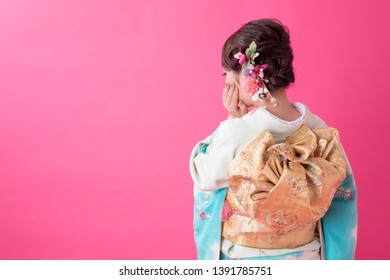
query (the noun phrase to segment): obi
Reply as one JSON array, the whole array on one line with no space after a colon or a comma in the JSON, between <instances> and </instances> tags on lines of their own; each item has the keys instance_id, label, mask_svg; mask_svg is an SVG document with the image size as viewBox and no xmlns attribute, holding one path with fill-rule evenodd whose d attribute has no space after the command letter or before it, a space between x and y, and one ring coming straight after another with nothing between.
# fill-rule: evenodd
<instances>
[{"instance_id":1,"label":"obi","mask_svg":"<svg viewBox=\"0 0 390 280\"><path fill-rule=\"evenodd\" d=\"M222 212L222 236L239 245L255 248L270 249L295 248L311 242L315 236L316 223L325 215L332 201L334 194L346 176L346 164L340 142L338 130L330 127L324 128L310 129L305 125L301 125L298 130L286 138L286 142L276 144L271 133L264 129L258 136L243 147L239 154L234 158L229 167L229 185Z\"/></svg>"}]
</instances>

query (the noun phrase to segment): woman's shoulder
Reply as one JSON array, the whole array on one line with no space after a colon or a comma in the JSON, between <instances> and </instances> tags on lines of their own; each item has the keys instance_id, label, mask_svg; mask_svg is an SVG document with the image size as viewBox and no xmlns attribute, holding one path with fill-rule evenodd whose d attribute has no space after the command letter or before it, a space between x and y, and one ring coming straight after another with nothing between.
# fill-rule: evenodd
<instances>
[{"instance_id":1,"label":"woman's shoulder","mask_svg":"<svg viewBox=\"0 0 390 280\"><path fill-rule=\"evenodd\" d=\"M310 128L325 128L329 126L326 123L320 116L309 111L310 112L305 120L304 124L306 125Z\"/></svg>"},{"instance_id":2,"label":"woman's shoulder","mask_svg":"<svg viewBox=\"0 0 390 280\"><path fill-rule=\"evenodd\" d=\"M234 146L238 146L256 136L256 131L254 131L249 123L242 118L233 118L222 121L213 133L212 142L217 141Z\"/></svg>"},{"instance_id":3,"label":"woman's shoulder","mask_svg":"<svg viewBox=\"0 0 390 280\"><path fill-rule=\"evenodd\" d=\"M232 119L228 119L221 121L215 132L221 133L229 135L233 134L234 132L241 131L241 129L248 125L240 119L242 118L230 118Z\"/></svg>"}]
</instances>

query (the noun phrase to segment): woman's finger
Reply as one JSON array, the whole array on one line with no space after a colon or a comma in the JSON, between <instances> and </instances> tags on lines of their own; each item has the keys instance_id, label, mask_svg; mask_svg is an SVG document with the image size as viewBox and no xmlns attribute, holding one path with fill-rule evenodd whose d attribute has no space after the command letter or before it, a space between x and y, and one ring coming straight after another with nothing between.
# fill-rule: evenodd
<instances>
[{"instance_id":1,"label":"woman's finger","mask_svg":"<svg viewBox=\"0 0 390 280\"><path fill-rule=\"evenodd\" d=\"M238 104L238 89L234 84L233 89L233 95L232 102L232 106L234 106L234 108L237 108Z\"/></svg>"},{"instance_id":2,"label":"woman's finger","mask_svg":"<svg viewBox=\"0 0 390 280\"><path fill-rule=\"evenodd\" d=\"M228 85L227 91L226 102L227 106L230 106L232 98L232 87L229 83Z\"/></svg>"},{"instance_id":3,"label":"woman's finger","mask_svg":"<svg viewBox=\"0 0 390 280\"><path fill-rule=\"evenodd\" d=\"M237 105L236 98L236 94L237 94L233 89L232 92L232 98L231 102L229 106L229 111L235 114L239 113L238 112L238 108L239 109Z\"/></svg>"},{"instance_id":4,"label":"woman's finger","mask_svg":"<svg viewBox=\"0 0 390 280\"><path fill-rule=\"evenodd\" d=\"M226 107L227 104L226 104L228 92L228 84L225 84L225 86L223 90L222 99L224 106Z\"/></svg>"}]
</instances>

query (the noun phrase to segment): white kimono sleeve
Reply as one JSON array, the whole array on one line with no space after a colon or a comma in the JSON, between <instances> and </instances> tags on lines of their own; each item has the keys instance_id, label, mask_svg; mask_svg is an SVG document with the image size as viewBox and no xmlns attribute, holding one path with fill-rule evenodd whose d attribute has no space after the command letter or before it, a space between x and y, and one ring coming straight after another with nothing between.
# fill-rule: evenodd
<instances>
[{"instance_id":1,"label":"white kimono sleeve","mask_svg":"<svg viewBox=\"0 0 390 280\"><path fill-rule=\"evenodd\" d=\"M228 187L228 170L230 162L234 159L238 144L237 137L234 137L232 128L233 120L227 120L220 123L219 127L213 132L213 134L196 144L192 151L190 161L190 172L195 185L202 191L211 191Z\"/></svg>"}]
</instances>

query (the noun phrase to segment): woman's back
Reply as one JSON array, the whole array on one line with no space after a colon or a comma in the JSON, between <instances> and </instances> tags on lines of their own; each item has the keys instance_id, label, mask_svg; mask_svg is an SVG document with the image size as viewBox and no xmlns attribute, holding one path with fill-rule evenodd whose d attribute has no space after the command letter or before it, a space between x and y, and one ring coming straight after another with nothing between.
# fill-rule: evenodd
<instances>
[{"instance_id":1,"label":"woman's back","mask_svg":"<svg viewBox=\"0 0 390 280\"><path fill-rule=\"evenodd\" d=\"M195 206L194 211L194 230L199 259L219 259L227 256L220 255L221 245L221 229L223 214L223 206L229 187L229 165L248 143L266 130L272 137L275 144L283 143L303 125L311 129L319 129L328 127L321 118L311 113L305 104L298 102L289 102L285 91L295 79L292 63L293 57L288 30L280 21L273 19L260 19L245 24L225 41L222 51L222 66L225 72L225 87L223 91L223 103L229 114L228 120L222 121L214 132L203 140L197 143L191 153L190 170L194 183ZM328 258L353 258L356 239L352 237L356 229L356 200L351 199L357 195L350 165L340 142L346 164L347 177L335 194L347 199L341 202L338 196L332 201L329 213L322 218L318 228L320 234L324 228L326 242L322 249L322 254ZM298 247L300 251L287 253L289 257L312 258L302 252L319 250L318 243L314 246ZM286 257L285 251L279 251L275 258L282 258ZM231 249L238 240L232 237L228 247ZM344 235L349 240L341 244L339 235ZM241 257L251 253L237 250ZM326 139L320 139L319 145L325 145ZM321 156L330 152L319 149ZM258 107L254 110L247 112L250 106ZM279 169L281 173L287 165L282 168L279 161ZM258 153L255 148L251 153ZM295 151L297 157L301 152ZM341 213L342 209L348 210Z\"/></svg>"}]
</instances>

